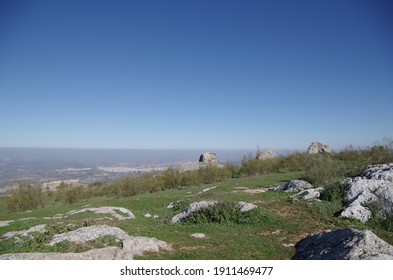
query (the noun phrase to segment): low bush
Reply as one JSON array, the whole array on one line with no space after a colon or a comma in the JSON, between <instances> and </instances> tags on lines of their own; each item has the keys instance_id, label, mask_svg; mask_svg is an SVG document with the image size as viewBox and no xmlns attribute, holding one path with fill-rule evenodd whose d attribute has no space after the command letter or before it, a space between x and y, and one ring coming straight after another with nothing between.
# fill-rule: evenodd
<instances>
[{"instance_id":1,"label":"low bush","mask_svg":"<svg viewBox=\"0 0 393 280\"><path fill-rule=\"evenodd\" d=\"M340 201L340 203L344 205L346 203L347 199L347 189L346 185L341 182L335 182L325 186L325 187L323 191L321 193L321 200L332 201Z\"/></svg>"},{"instance_id":2,"label":"low bush","mask_svg":"<svg viewBox=\"0 0 393 280\"><path fill-rule=\"evenodd\" d=\"M213 165L209 165L204 167L200 168L196 171L198 175L200 183L206 184L223 181L224 180L232 177L231 173L228 169L220 167Z\"/></svg>"},{"instance_id":3,"label":"low bush","mask_svg":"<svg viewBox=\"0 0 393 280\"><path fill-rule=\"evenodd\" d=\"M372 217L368 222L369 225L380 230L388 231L389 232L393 232L393 213L390 212L382 208L380 204L377 202L372 202L374 203L370 203L366 206L368 207L372 214Z\"/></svg>"},{"instance_id":4,"label":"low bush","mask_svg":"<svg viewBox=\"0 0 393 280\"><path fill-rule=\"evenodd\" d=\"M188 224L206 224L210 223L223 224L250 224L260 219L259 215L257 215L255 211L242 212L236 207L236 203L226 201L222 201L216 204L202 209L191 214L184 222Z\"/></svg>"},{"instance_id":5,"label":"low bush","mask_svg":"<svg viewBox=\"0 0 393 280\"><path fill-rule=\"evenodd\" d=\"M328 155L312 155L308 160L305 170L306 174L306 179L315 186L326 186L334 183L342 179L344 171L344 165L340 160L336 159L332 156Z\"/></svg>"},{"instance_id":6,"label":"low bush","mask_svg":"<svg viewBox=\"0 0 393 280\"><path fill-rule=\"evenodd\" d=\"M43 207L46 202L46 196L39 187L34 187L30 185L19 185L18 187L10 191L8 196L6 200L6 206L8 211L12 212L19 211L23 211L35 209L39 207Z\"/></svg>"},{"instance_id":7,"label":"low bush","mask_svg":"<svg viewBox=\"0 0 393 280\"><path fill-rule=\"evenodd\" d=\"M258 159L256 158L251 154L248 155L243 157L242 164L240 169L240 173L246 175L256 175L275 172L279 171L280 167L280 159L278 158L264 159Z\"/></svg>"}]
</instances>

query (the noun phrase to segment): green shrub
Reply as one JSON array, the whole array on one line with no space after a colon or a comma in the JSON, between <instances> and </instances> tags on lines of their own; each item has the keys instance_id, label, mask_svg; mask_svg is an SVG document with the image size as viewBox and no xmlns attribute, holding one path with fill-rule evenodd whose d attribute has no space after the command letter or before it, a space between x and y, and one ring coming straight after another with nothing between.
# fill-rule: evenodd
<instances>
[{"instance_id":1,"label":"green shrub","mask_svg":"<svg viewBox=\"0 0 393 280\"><path fill-rule=\"evenodd\" d=\"M382 230L390 232L393 232L393 213L392 213L388 211L384 210L378 202L374 202L366 205L372 213L372 217L367 223L373 227Z\"/></svg>"},{"instance_id":2,"label":"green shrub","mask_svg":"<svg viewBox=\"0 0 393 280\"><path fill-rule=\"evenodd\" d=\"M114 192L119 196L126 196L124 197L136 195L141 192L140 187L137 183L137 179L134 177L125 177L114 183L112 187Z\"/></svg>"},{"instance_id":3,"label":"green shrub","mask_svg":"<svg viewBox=\"0 0 393 280\"><path fill-rule=\"evenodd\" d=\"M315 186L326 186L331 184L341 179L342 179L344 168L343 170L344 165L341 161L336 159L329 155L314 155L309 158L305 171L307 180Z\"/></svg>"},{"instance_id":4,"label":"green shrub","mask_svg":"<svg viewBox=\"0 0 393 280\"><path fill-rule=\"evenodd\" d=\"M71 204L77 203L81 201L85 198L87 197L85 188L82 186L69 186L69 187L63 190L63 197L65 202Z\"/></svg>"},{"instance_id":5,"label":"green shrub","mask_svg":"<svg viewBox=\"0 0 393 280\"><path fill-rule=\"evenodd\" d=\"M240 170L239 166L238 166L235 164L231 162L226 162L224 166L224 168L228 170L230 173L232 178L238 178L240 175Z\"/></svg>"},{"instance_id":6,"label":"green shrub","mask_svg":"<svg viewBox=\"0 0 393 280\"><path fill-rule=\"evenodd\" d=\"M279 168L284 170L291 171L301 171L305 170L306 166L308 160L311 155L303 153L296 153L285 156L284 156L280 158Z\"/></svg>"},{"instance_id":7,"label":"green shrub","mask_svg":"<svg viewBox=\"0 0 393 280\"><path fill-rule=\"evenodd\" d=\"M202 209L193 213L183 222L189 224L206 224L210 223L223 224L249 224L261 221L261 217L258 213L254 211L242 212L236 207L236 203L232 202L225 201L221 201L216 204Z\"/></svg>"},{"instance_id":8,"label":"green shrub","mask_svg":"<svg viewBox=\"0 0 393 280\"><path fill-rule=\"evenodd\" d=\"M207 165L207 166L199 168L197 171L198 176L201 183L206 184L223 181L224 180L230 178L232 175L229 170L224 168L213 165Z\"/></svg>"},{"instance_id":9,"label":"green shrub","mask_svg":"<svg viewBox=\"0 0 393 280\"><path fill-rule=\"evenodd\" d=\"M8 211L12 212L19 211L24 211L38 208L44 206L46 201L46 196L39 187L34 187L30 185L19 185L18 188L14 189L9 192L9 195L6 200L6 204Z\"/></svg>"},{"instance_id":10,"label":"green shrub","mask_svg":"<svg viewBox=\"0 0 393 280\"><path fill-rule=\"evenodd\" d=\"M182 173L181 173L179 168L169 168L163 172L162 176L163 186L166 188L174 188L178 187L182 185Z\"/></svg>"},{"instance_id":11,"label":"green shrub","mask_svg":"<svg viewBox=\"0 0 393 280\"><path fill-rule=\"evenodd\" d=\"M340 204L345 204L347 200L347 189L346 185L340 182L335 182L326 186L324 190L322 191L320 199L328 201L339 201L342 203Z\"/></svg>"},{"instance_id":12,"label":"green shrub","mask_svg":"<svg viewBox=\"0 0 393 280\"><path fill-rule=\"evenodd\" d=\"M257 159L250 154L248 155L243 157L241 169L240 167L240 173L247 175L255 175L276 172L278 172L280 168L280 158L262 159Z\"/></svg>"}]
</instances>

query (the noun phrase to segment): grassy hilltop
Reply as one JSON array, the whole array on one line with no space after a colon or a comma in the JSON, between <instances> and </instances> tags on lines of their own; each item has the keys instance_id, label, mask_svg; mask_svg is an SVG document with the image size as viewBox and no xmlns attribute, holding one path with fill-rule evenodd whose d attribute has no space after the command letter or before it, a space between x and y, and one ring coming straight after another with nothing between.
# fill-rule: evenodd
<instances>
[{"instance_id":1,"label":"grassy hilltop","mask_svg":"<svg viewBox=\"0 0 393 280\"><path fill-rule=\"evenodd\" d=\"M110 245L120 246L116 239L108 237L80 245L71 244L66 242L53 246L46 246L53 235L92 225L108 225L118 227L131 235L157 238L171 244L173 249L144 255L141 259L290 259L295 253L294 244L308 235L331 229L346 227L358 229L369 229L389 243L393 245L393 221L382 221L377 216L365 224L355 220L337 218L337 214L345 207L345 187L339 183L344 178L357 175L369 164L393 162L392 146L387 145L379 145L363 150L347 149L339 153L328 155L317 155L297 154L260 161L251 155L245 156L241 166L227 164L223 167L209 166L196 170L182 173L176 168L169 169L161 174L148 174L134 178L128 177L108 185L99 182L86 186L73 187L63 184L57 192L38 190L30 186L22 186L6 197L0 197L0 221L14 221L5 226L0 227L0 236L11 231L25 230L40 224L46 224L46 231L32 234L32 238L27 237L18 242L14 239L0 239L0 254L23 252L78 252ZM320 201L293 200L290 194L281 191L251 192L245 190L257 190L285 183L293 179L305 179L315 186L324 187ZM132 220L116 220L105 214L84 213L56 219L55 215L86 207L110 206L123 207L130 210L137 218ZM184 210L190 203L204 200L214 200L224 202L210 211L197 213L187 222L175 224L171 223L171 217ZM249 212L241 213L232 210L227 206L240 201L251 202L259 207ZM207 237L199 239L189 236L196 233L203 233ZM171 202L176 204L172 209L166 208ZM216 220L205 216L218 217ZM149 213L153 217L144 217Z\"/></svg>"}]
</instances>

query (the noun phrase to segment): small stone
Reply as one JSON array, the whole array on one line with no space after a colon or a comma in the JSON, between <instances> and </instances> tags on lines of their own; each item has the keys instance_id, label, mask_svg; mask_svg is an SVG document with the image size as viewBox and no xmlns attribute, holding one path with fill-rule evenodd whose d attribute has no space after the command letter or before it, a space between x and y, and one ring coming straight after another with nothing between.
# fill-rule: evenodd
<instances>
[{"instance_id":1,"label":"small stone","mask_svg":"<svg viewBox=\"0 0 393 280\"><path fill-rule=\"evenodd\" d=\"M199 239L206 238L206 235L202 233L196 233L189 236Z\"/></svg>"},{"instance_id":2,"label":"small stone","mask_svg":"<svg viewBox=\"0 0 393 280\"><path fill-rule=\"evenodd\" d=\"M149 213L148 213L144 215L144 217L149 218L151 218L153 216Z\"/></svg>"},{"instance_id":3,"label":"small stone","mask_svg":"<svg viewBox=\"0 0 393 280\"><path fill-rule=\"evenodd\" d=\"M249 203L241 201L237 203L236 208L240 210L240 212L247 212L252 210L258 207L256 206L258 205L252 204L254 203Z\"/></svg>"}]
</instances>

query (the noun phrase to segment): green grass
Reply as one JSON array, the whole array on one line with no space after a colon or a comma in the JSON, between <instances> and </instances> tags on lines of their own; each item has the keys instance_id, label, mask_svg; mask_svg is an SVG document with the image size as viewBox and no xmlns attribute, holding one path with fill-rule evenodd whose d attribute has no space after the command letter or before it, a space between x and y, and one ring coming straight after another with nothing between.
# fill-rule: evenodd
<instances>
[{"instance_id":1,"label":"green grass","mask_svg":"<svg viewBox=\"0 0 393 280\"><path fill-rule=\"evenodd\" d=\"M286 193L276 191L254 194L241 192L244 188L253 189L267 187L303 177L305 172L294 172L273 173L227 180L205 185L181 187L151 192L145 192L126 197L104 196L88 198L73 204L67 204L62 201L57 201L53 198L42 208L34 209L30 211L8 212L5 204L7 199L0 196L0 220L16 220L31 217L35 219L14 222L5 227L0 227L0 236L9 231L24 230L36 225L45 223L52 229L44 236L37 236L31 243L27 242L23 245L18 245L12 240L0 240L0 254L16 252L40 251L78 252L92 248L116 244L115 240L108 238L92 244L79 245L61 244L52 248L42 245L57 232L62 232L84 226L104 224L121 228L131 235L157 238L171 244L174 250L144 255L140 259L290 259L295 253L294 247L284 245L294 244L308 235L335 228L350 227L361 229L371 229L382 238L393 245L393 233L381 229L375 230L372 223L364 225L357 221L336 218L337 214L343 208L342 203L336 200L316 202L292 201ZM231 202L245 201L257 204L258 208L252 211L253 218L244 223L223 223L171 224L170 219L181 210L166 209L168 203L183 200L184 204L204 200L215 200ZM87 213L56 220L44 218L82 208L87 205L91 207L108 206L124 207L132 211L136 216L136 220L109 220L107 215L99 215ZM196 239L189 236L194 233L204 233L208 238ZM157 219L143 217L147 213L160 216ZM215 189L199 194L202 190L216 185Z\"/></svg>"}]
</instances>

